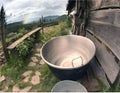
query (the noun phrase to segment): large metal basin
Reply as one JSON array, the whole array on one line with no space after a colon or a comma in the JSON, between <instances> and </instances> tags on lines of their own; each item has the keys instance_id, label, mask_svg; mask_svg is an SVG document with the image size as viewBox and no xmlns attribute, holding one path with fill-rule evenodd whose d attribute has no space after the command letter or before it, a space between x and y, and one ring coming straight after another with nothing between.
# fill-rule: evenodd
<instances>
[{"instance_id":1,"label":"large metal basin","mask_svg":"<svg viewBox=\"0 0 120 93\"><path fill-rule=\"evenodd\" d=\"M87 68L88 64L93 57L94 57L96 48L95 47L94 43L89 39L85 37L81 36L73 35L68 35L64 36L60 36L50 40L45 44L43 46L41 50L41 55L42 59L46 62L51 70L55 75L56 76L60 79L65 80L76 80L80 78L83 75Z\"/></svg>"}]
</instances>

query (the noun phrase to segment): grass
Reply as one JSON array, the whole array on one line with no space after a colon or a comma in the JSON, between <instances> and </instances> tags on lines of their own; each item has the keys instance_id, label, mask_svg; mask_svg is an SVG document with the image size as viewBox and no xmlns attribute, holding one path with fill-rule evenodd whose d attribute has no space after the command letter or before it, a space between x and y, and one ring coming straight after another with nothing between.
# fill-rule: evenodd
<instances>
[{"instance_id":1,"label":"grass","mask_svg":"<svg viewBox=\"0 0 120 93\"><path fill-rule=\"evenodd\" d=\"M51 39L52 38L58 36L68 35L69 34L69 30L70 28L66 26L66 23L65 22L61 22L59 25L53 26L49 28L50 27L48 27L44 29L44 34L43 32L40 36L40 40L44 43Z\"/></svg>"},{"instance_id":2,"label":"grass","mask_svg":"<svg viewBox=\"0 0 120 93\"><path fill-rule=\"evenodd\" d=\"M106 90L106 85L99 79L97 79L101 88L101 92L105 92Z\"/></svg>"},{"instance_id":3,"label":"grass","mask_svg":"<svg viewBox=\"0 0 120 93\"><path fill-rule=\"evenodd\" d=\"M12 57L9 59L9 61L6 65L1 68L1 74L6 76L7 77L8 77L16 82L22 77L20 77L21 75L25 70L27 64L27 60L22 61L24 60L21 59Z\"/></svg>"},{"instance_id":4,"label":"grass","mask_svg":"<svg viewBox=\"0 0 120 93\"><path fill-rule=\"evenodd\" d=\"M59 81L51 72L46 64L42 65L44 66L40 66L42 67L39 69L41 73L41 81L40 79L41 83L40 84L33 87L33 89L36 89L40 92L50 92L53 86Z\"/></svg>"},{"instance_id":5,"label":"grass","mask_svg":"<svg viewBox=\"0 0 120 93\"><path fill-rule=\"evenodd\" d=\"M13 85L18 84L16 83L20 82L23 77L20 75L25 71L26 71L27 66L26 66L28 63L27 64L28 60L29 59L27 59L23 61L22 59L13 57L14 56L10 56L9 62L4 66L2 67L0 67L1 72L2 73L0 74L5 76L7 80L5 82L9 89L8 90L8 91L12 91L12 89Z\"/></svg>"},{"instance_id":6,"label":"grass","mask_svg":"<svg viewBox=\"0 0 120 93\"><path fill-rule=\"evenodd\" d=\"M8 92L12 91L12 87L16 84L18 84L21 89L26 87L27 86L31 86L31 83L29 82L27 83L21 82L23 79L22 75L25 71L30 70L34 71L33 72L33 74L29 77L31 78L34 74L35 71L40 71L41 73L40 81L41 83L37 85L32 85L32 87L31 91L44 92L50 92L54 85L59 81L51 72L46 64L42 65L43 66L38 65L35 67L27 67L29 61L30 63L30 59L29 57L23 60L23 58L20 58L14 57L15 55L12 56L10 53L10 57L9 61L5 66L1 67L0 68L0 74L5 76L6 77L11 80L11 81L7 82L7 85L9 89L7 90ZM44 31L45 31L44 33L40 35L40 40L44 43L46 42L53 37L64 35L67 35L69 30L69 29L65 24L65 22L62 22L58 25L57 25L45 28ZM0 91L2 88L2 83L0 83ZM14 82L11 82L12 80Z\"/></svg>"},{"instance_id":7,"label":"grass","mask_svg":"<svg viewBox=\"0 0 120 93\"><path fill-rule=\"evenodd\" d=\"M18 85L20 89L22 89L28 86L32 86L33 85L29 82L19 82Z\"/></svg>"}]
</instances>

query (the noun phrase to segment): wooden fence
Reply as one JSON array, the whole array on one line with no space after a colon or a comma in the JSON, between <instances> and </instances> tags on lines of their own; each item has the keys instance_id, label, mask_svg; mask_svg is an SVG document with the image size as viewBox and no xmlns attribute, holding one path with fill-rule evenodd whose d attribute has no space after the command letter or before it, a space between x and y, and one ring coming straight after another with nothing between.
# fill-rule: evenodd
<instances>
[{"instance_id":1,"label":"wooden fence","mask_svg":"<svg viewBox=\"0 0 120 93\"><path fill-rule=\"evenodd\" d=\"M36 35L36 38L39 34L39 33L42 29L40 26L39 28L35 28L37 29L31 31L20 38L7 47L8 50L11 50L15 48L16 46L29 37L34 34Z\"/></svg>"}]
</instances>

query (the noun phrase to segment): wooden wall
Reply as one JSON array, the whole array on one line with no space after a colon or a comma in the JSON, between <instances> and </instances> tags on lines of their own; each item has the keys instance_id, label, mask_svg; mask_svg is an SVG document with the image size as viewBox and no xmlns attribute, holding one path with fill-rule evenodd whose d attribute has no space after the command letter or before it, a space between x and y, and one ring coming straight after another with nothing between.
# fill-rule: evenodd
<instances>
[{"instance_id":1,"label":"wooden wall","mask_svg":"<svg viewBox=\"0 0 120 93\"><path fill-rule=\"evenodd\" d=\"M120 7L120 0L91 0L91 10L94 10L104 8L111 7L112 8L116 7Z\"/></svg>"},{"instance_id":2,"label":"wooden wall","mask_svg":"<svg viewBox=\"0 0 120 93\"><path fill-rule=\"evenodd\" d=\"M96 48L96 53L95 57L92 61L91 66L93 70L93 72L96 78L100 79L106 86L107 91L110 87L117 87L118 84L119 86L119 82L120 60L120 0L87 0L87 3L85 4L90 4L90 5L90 9L84 9L89 7L80 8L80 10L77 10L77 14L83 15L82 13L89 14L89 18L88 19L86 15L86 18L82 17L81 16L77 17L77 21L75 20L74 19L75 23L73 23L74 27L75 25L77 29L78 27L78 23L80 27L81 25L80 21L84 19L84 21L85 26L87 21L87 27L85 28L86 34L86 36L92 40L95 44ZM77 4L79 4L79 5L76 6L80 6L80 0ZM83 10L85 12L80 12ZM81 33L78 35L82 35ZM76 14L74 15L75 17L76 15ZM88 6L89 6L89 5L85 5ZM89 19L88 21L86 20ZM75 31L77 31L76 29ZM89 13L86 13L87 12Z\"/></svg>"},{"instance_id":3,"label":"wooden wall","mask_svg":"<svg viewBox=\"0 0 120 93\"><path fill-rule=\"evenodd\" d=\"M104 72L108 82L110 86L117 86L119 83L119 75L120 65L119 67L120 61L120 7L120 0L93 0L95 1L91 0L93 1L93 5L91 9L89 20L87 28L87 37L91 39L95 44L96 48L96 56L99 63L98 63L102 68Z\"/></svg>"}]
</instances>

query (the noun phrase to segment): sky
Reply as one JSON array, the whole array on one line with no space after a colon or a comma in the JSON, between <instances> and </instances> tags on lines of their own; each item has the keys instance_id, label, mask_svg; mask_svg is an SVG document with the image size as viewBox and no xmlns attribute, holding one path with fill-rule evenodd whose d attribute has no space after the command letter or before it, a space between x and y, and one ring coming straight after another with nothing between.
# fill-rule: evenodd
<instances>
[{"instance_id":1,"label":"sky","mask_svg":"<svg viewBox=\"0 0 120 93\"><path fill-rule=\"evenodd\" d=\"M42 16L60 15L67 14L66 8L67 2L69 0L0 0L0 8L2 4L3 5L6 13L6 19L8 23L16 22L19 21L23 21L21 20L28 22L33 21L31 20L35 20L41 17Z\"/></svg>"}]
</instances>

